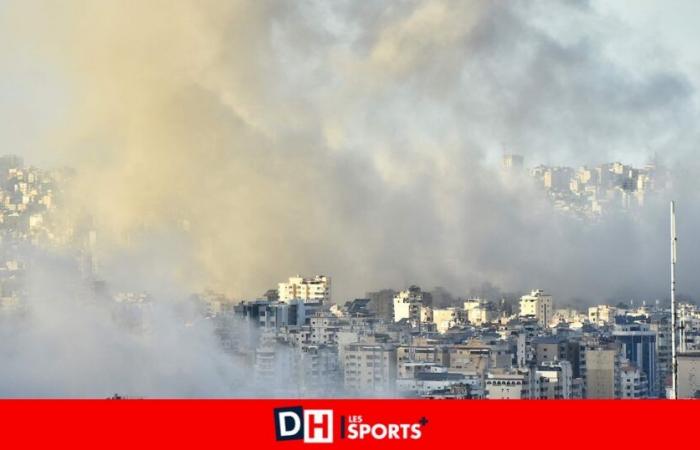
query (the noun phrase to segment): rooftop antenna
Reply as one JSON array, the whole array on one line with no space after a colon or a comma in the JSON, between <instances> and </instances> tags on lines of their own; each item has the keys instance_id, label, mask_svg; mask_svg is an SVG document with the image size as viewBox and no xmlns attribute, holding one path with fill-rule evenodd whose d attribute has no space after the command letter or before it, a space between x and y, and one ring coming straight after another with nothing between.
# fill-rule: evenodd
<instances>
[{"instance_id":1,"label":"rooftop antenna","mask_svg":"<svg viewBox=\"0 0 700 450\"><path fill-rule=\"evenodd\" d=\"M672 368L672 386L671 399L678 399L678 375L676 341L677 322L676 301L675 297L676 289L676 284L675 279L676 271L677 249L676 218L675 220L675 202L671 200L670 207L671 241L671 326Z\"/></svg>"}]
</instances>

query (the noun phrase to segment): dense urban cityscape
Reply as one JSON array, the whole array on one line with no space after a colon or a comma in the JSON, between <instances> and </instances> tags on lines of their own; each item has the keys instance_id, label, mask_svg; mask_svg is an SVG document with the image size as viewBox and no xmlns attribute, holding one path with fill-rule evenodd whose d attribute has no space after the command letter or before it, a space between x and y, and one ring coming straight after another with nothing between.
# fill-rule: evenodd
<instances>
[{"instance_id":1,"label":"dense urban cityscape","mask_svg":"<svg viewBox=\"0 0 700 450\"><path fill-rule=\"evenodd\" d=\"M552 166L540 165L527 169L524 165L524 156L515 154L505 154L502 159L502 168L506 177L521 175L527 171L538 187L542 189L557 209L577 217L590 220L621 211L630 212L643 206L649 197L670 188L670 178L667 171L655 161L651 161L640 168L618 162L602 164L593 167L585 166L575 168L564 166Z\"/></svg>"},{"instance_id":2,"label":"dense urban cityscape","mask_svg":"<svg viewBox=\"0 0 700 450\"><path fill-rule=\"evenodd\" d=\"M668 395L671 373L671 338L670 311L668 301L630 301L612 305L562 306L547 291L547 286L534 286L531 292L492 298L485 295L452 296L443 289L425 290L416 285L367 293L365 298L348 299L334 298L330 275L301 276L295 275L255 299L233 299L211 291L193 295L187 300L196 312L180 316L180 326L205 326L216 335L220 350L251 374L256 387L246 395L287 396L382 396L420 398L506 399L663 398ZM69 246L84 283L91 287L89 301L103 304L124 333L149 336L154 319L153 299L147 292L111 292L109 281L102 278L93 250L98 236L90 227L60 228L62 184L70 182L71 170L48 172L25 166L19 156L0 157L0 169L4 181L0 192L2 237L0 323L31 324L32 308L24 282L30 269L23 255L28 245L46 248ZM630 208L634 197L636 206L643 207L643 199L667 183L651 165L639 170L615 162L590 169L536 167L529 172L555 200L557 209L574 210L584 215L596 215L613 208ZM700 307L684 301L677 306L680 324L678 368L679 398L700 397ZM504 156L503 170L522 170L522 156Z\"/></svg>"},{"instance_id":3,"label":"dense urban cityscape","mask_svg":"<svg viewBox=\"0 0 700 450\"><path fill-rule=\"evenodd\" d=\"M539 399L605 398L664 398L669 387L671 356L669 308L656 302L652 304L595 305L581 311L571 308L557 308L553 298L540 288L514 301L494 302L476 298L467 299L459 306L438 307L430 294L413 285L400 293L389 290L371 293L365 298L323 308L330 302L330 279L324 275L311 278L292 277L265 298L230 306L231 312L226 311L227 304L216 300L210 304L210 315L215 318L231 314L257 326L261 335L258 345L250 354L256 377L272 384L280 372L293 374L289 380L298 387L292 393L306 395L327 395L339 392L332 380L342 380L342 392L351 395L392 395L433 398ZM694 398L698 390L695 378L700 360L700 311L692 304L682 304L678 315L683 323L678 364L680 398Z\"/></svg>"}]
</instances>

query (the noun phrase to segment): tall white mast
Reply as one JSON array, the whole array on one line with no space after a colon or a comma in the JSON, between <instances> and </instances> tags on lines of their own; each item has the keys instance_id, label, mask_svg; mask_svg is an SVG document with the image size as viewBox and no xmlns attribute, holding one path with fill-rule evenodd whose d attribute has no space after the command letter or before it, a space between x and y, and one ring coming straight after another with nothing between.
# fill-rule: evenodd
<instances>
[{"instance_id":1,"label":"tall white mast","mask_svg":"<svg viewBox=\"0 0 700 450\"><path fill-rule=\"evenodd\" d=\"M675 294L676 288L675 282L677 253L677 240L675 214L675 202L671 200L670 207L671 231L671 336L672 358L672 388L671 399L677 399L678 395L678 378L677 361L676 338L677 325L676 324L677 318Z\"/></svg>"}]
</instances>

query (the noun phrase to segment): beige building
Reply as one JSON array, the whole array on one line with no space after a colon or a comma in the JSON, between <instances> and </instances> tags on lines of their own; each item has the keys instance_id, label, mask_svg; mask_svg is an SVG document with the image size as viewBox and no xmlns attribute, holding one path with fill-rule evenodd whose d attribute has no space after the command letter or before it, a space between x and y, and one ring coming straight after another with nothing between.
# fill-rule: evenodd
<instances>
[{"instance_id":1,"label":"beige building","mask_svg":"<svg viewBox=\"0 0 700 450\"><path fill-rule=\"evenodd\" d=\"M397 362L428 362L435 363L439 365L448 365L449 353L445 347L441 347L429 345L401 345L396 348L397 358Z\"/></svg>"},{"instance_id":2,"label":"beige building","mask_svg":"<svg viewBox=\"0 0 700 450\"><path fill-rule=\"evenodd\" d=\"M511 369L494 369L489 371L484 380L484 398L494 400L523 399L537 399L539 389L533 381L533 377L529 370Z\"/></svg>"},{"instance_id":3,"label":"beige building","mask_svg":"<svg viewBox=\"0 0 700 450\"><path fill-rule=\"evenodd\" d=\"M546 295L542 289L532 290L529 295L522 296L520 302L520 317L533 317L537 319L538 324L542 327L547 327L552 317L553 311L553 300L551 295Z\"/></svg>"},{"instance_id":4,"label":"beige building","mask_svg":"<svg viewBox=\"0 0 700 450\"><path fill-rule=\"evenodd\" d=\"M312 303L318 302L325 303L329 303L331 299L331 281L330 277L323 275L317 275L311 278L306 278L298 276L290 277L287 283L278 283L278 291L279 301L286 303L297 299Z\"/></svg>"},{"instance_id":5,"label":"beige building","mask_svg":"<svg viewBox=\"0 0 700 450\"><path fill-rule=\"evenodd\" d=\"M587 349L585 353L586 377L586 398L601 399L609 399L620 398L621 393L620 378L620 352L618 347L614 346L610 348Z\"/></svg>"},{"instance_id":6,"label":"beige building","mask_svg":"<svg viewBox=\"0 0 700 450\"><path fill-rule=\"evenodd\" d=\"M588 318L591 323L595 324L600 326L613 323L614 319L617 314L617 308L606 305L596 305L598 306L588 307Z\"/></svg>"},{"instance_id":7,"label":"beige building","mask_svg":"<svg viewBox=\"0 0 700 450\"><path fill-rule=\"evenodd\" d=\"M464 310L466 314L466 320L470 323L478 326L498 320L498 313L491 303L480 299L470 299L464 302Z\"/></svg>"},{"instance_id":8,"label":"beige building","mask_svg":"<svg viewBox=\"0 0 700 450\"><path fill-rule=\"evenodd\" d=\"M362 393L384 393L393 391L396 377L396 350L393 346L381 344L374 344L356 343L346 345L343 354L343 362L344 384L347 391Z\"/></svg>"},{"instance_id":9,"label":"beige building","mask_svg":"<svg viewBox=\"0 0 700 450\"><path fill-rule=\"evenodd\" d=\"M432 321L436 326L437 331L442 334L446 332L454 326L462 322L462 319L464 315L464 311L459 310L456 308L437 308L432 310Z\"/></svg>"},{"instance_id":10,"label":"beige building","mask_svg":"<svg viewBox=\"0 0 700 450\"><path fill-rule=\"evenodd\" d=\"M507 345L503 344L487 344L477 339L473 339L464 344L454 345L448 346L448 360L451 371L456 371L464 373L476 373L482 376L491 368L510 368L512 364L512 356Z\"/></svg>"}]
</instances>

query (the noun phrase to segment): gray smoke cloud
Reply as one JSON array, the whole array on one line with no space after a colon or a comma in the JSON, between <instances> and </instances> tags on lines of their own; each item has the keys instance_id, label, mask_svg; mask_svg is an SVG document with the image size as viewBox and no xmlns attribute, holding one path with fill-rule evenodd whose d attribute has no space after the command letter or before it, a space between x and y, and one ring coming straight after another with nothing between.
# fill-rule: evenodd
<instances>
[{"instance_id":1,"label":"gray smoke cloud","mask_svg":"<svg viewBox=\"0 0 700 450\"><path fill-rule=\"evenodd\" d=\"M106 298L99 298L85 281L71 258L25 248L23 261L28 265L25 304L20 312L0 314L0 359L2 366L0 377L0 392L3 397L90 397L105 398L115 394L132 397L198 397L264 394L264 390L245 377L242 361L225 354L215 340L211 324L201 319L187 326L185 319L175 306L175 299L165 302L155 301L138 308L134 305L121 305Z\"/></svg>"},{"instance_id":2,"label":"gray smoke cloud","mask_svg":"<svg viewBox=\"0 0 700 450\"><path fill-rule=\"evenodd\" d=\"M699 287L692 273L700 253L692 232L698 226L695 83L662 47L635 40L635 31L586 2L509 2L432 0L391 2L242 1L118 2L77 2L73 8L48 2L9 2L1 6L0 47L4 67L16 63L39 71L62 92L61 101L35 93L27 102L59 103L53 124L23 127L42 131L21 142L33 159L74 166L79 171L67 207L75 217L88 210L97 224L105 273L128 280L131 272L116 270L125 256L143 255L143 269L167 270L182 291L211 287L238 298L255 297L292 273L327 273L333 277L335 300L341 302L370 290L413 284L444 286L459 294L488 280L510 292L543 286L563 302L590 302L633 297L650 300L666 296L668 248L667 200L678 197L681 241L679 282L683 292L693 293ZM495 161L503 150L524 154L528 163L588 164L620 159L638 164L655 155L675 172L673 189L653 200L639 215L613 217L591 225L558 215L526 180L514 184L502 178Z\"/></svg>"}]
</instances>

